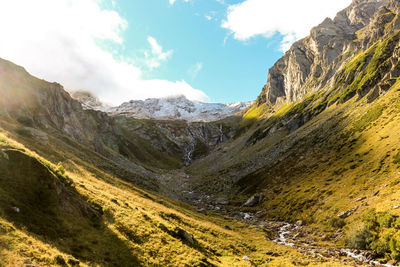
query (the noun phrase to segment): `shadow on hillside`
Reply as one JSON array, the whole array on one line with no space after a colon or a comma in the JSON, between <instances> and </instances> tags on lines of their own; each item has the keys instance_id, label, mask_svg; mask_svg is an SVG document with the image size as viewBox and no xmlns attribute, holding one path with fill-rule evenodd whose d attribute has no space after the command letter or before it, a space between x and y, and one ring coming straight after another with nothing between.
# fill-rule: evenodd
<instances>
[{"instance_id":1,"label":"shadow on hillside","mask_svg":"<svg viewBox=\"0 0 400 267\"><path fill-rule=\"evenodd\" d=\"M348 142L353 133L345 130L348 124L342 112L333 112L326 115L317 126L313 121L316 116L305 119L301 118L296 120L296 127L292 130L293 124L280 124L280 120L271 122L271 126L267 123L268 127L260 127L249 139L249 147L268 138L273 138L273 135L279 131L284 133L276 143L272 146L265 148L265 153L271 156L266 156L262 167L251 172L239 179L236 183L241 193L250 195L260 191L273 185L279 187L279 184L286 185L297 178L315 169L321 161L328 160L339 160L343 154L351 152L354 148L354 144ZM258 132L262 132L262 136L257 136Z\"/></svg>"},{"instance_id":2,"label":"shadow on hillside","mask_svg":"<svg viewBox=\"0 0 400 267\"><path fill-rule=\"evenodd\" d=\"M383 101L367 105L354 107L353 103L328 110L318 116L309 120L292 132L287 129L288 133L272 146L265 146L267 138L271 138L270 132L264 131L265 135L252 146L245 149L253 149L263 145L263 161L259 168L243 175L235 183L236 194L249 196L261 192L265 192L265 199L262 206L267 212L266 216L280 220L290 220L301 218L312 221L318 217L307 217L306 212L314 213L316 209L323 214L335 209L341 209L344 204L359 196L369 200L371 195L376 197L378 184L382 189L392 182L390 173L397 172L398 166L395 159L398 152L397 138L394 129L389 128L398 123L398 110L393 110ZM390 100L394 107L399 101L397 93ZM395 186L399 182L395 180L391 183Z\"/></svg>"},{"instance_id":3,"label":"shadow on hillside","mask_svg":"<svg viewBox=\"0 0 400 267\"><path fill-rule=\"evenodd\" d=\"M80 261L89 262L94 265L107 266L135 266L139 265L137 258L126 242L122 240L106 226L102 218L102 209L89 204L75 189L68 185L68 181L58 174L57 176L36 159L16 150L7 150L8 159L0 156L0 212L2 209L6 219L13 223L17 227L31 234L40 240L55 247L65 253L73 256Z\"/></svg>"}]
</instances>

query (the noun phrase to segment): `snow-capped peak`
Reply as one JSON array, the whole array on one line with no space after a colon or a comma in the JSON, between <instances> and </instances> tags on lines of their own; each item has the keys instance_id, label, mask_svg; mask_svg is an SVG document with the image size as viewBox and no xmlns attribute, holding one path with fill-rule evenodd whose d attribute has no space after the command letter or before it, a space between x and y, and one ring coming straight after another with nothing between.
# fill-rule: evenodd
<instances>
[{"instance_id":1,"label":"snow-capped peak","mask_svg":"<svg viewBox=\"0 0 400 267\"><path fill-rule=\"evenodd\" d=\"M219 120L232 115L250 106L254 102L240 102L228 104L206 103L188 100L185 96L173 96L175 97L159 98L152 98L144 100L133 100L124 103L116 107L107 107L104 105L99 105L98 101L93 101L93 99L87 97L83 98L77 98L82 104L85 109L92 109L106 112L113 116L120 115L141 119L166 120L184 120L190 122L206 122ZM96 105L90 105L94 103Z\"/></svg>"}]
</instances>

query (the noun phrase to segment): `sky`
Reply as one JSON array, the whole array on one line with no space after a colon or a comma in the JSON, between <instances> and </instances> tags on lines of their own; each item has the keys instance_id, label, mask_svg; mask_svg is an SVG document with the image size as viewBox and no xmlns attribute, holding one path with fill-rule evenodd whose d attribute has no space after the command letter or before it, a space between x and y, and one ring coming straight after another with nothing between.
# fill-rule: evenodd
<instances>
[{"instance_id":1,"label":"sky","mask_svg":"<svg viewBox=\"0 0 400 267\"><path fill-rule=\"evenodd\" d=\"M333 18L336 13L350 4L351 0L80 0L0 0L0 57L11 61L26 68L31 74L49 81L61 83L68 91L83 90L92 92L104 102L117 105L130 100L183 95L192 100L226 103L255 100L267 80L268 70L280 58L293 42L307 36L312 27L318 25L327 17Z\"/></svg>"}]
</instances>

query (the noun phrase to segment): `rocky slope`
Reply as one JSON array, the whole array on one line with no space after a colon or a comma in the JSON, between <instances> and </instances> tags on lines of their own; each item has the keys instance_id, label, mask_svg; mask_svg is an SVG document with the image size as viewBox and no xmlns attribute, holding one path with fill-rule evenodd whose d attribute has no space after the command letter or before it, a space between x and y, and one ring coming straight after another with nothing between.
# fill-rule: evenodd
<instances>
[{"instance_id":1,"label":"rocky slope","mask_svg":"<svg viewBox=\"0 0 400 267\"><path fill-rule=\"evenodd\" d=\"M356 54L361 50L367 48L381 37L389 32L394 28L398 28L399 21L396 15L398 11L398 2L385 0L354 0L350 6L344 10L338 13L336 17L332 20L328 18L319 25L311 30L311 35L295 43L286 53L269 71L268 80L257 100L258 104L267 103L271 105L294 102L303 98L307 93L317 91L330 86L334 80L339 70L347 60ZM382 26L389 22L393 23L387 28L382 28Z\"/></svg>"},{"instance_id":2,"label":"rocky slope","mask_svg":"<svg viewBox=\"0 0 400 267\"><path fill-rule=\"evenodd\" d=\"M256 168L276 163L277 157L297 142L296 138L284 141L280 139L289 135L300 136L306 125L312 125L316 128L323 128L322 122L315 123L316 117L326 116L342 121L343 113L353 120L358 108L364 104L369 105L387 94L389 90L395 85L400 74L399 55L400 20L398 15L400 11L400 2L396 0L387 1L375 0L368 1L355 1L347 8L339 13L333 21L328 19L312 30L310 36L294 44L291 48L276 64L270 71L266 86L258 98L257 102L244 116L238 132L245 135L235 141L236 145L225 144L237 150L231 154L237 155L240 147L247 149L261 141L276 144L271 150L264 148L257 151L264 151L271 156L260 156L256 165L248 164L243 170L243 160L239 157L240 175L235 174L235 180L246 172L246 168L250 173ZM317 65L328 64L319 72L315 72ZM344 104L349 105L350 113L343 112ZM292 83L294 77L304 77ZM257 158L256 154L251 152L250 158ZM231 168L220 164L220 169ZM341 115L335 118L331 113L337 113ZM348 100L355 100L355 103L348 104ZM340 135L341 128L335 133ZM279 139L273 137L279 135Z\"/></svg>"},{"instance_id":3,"label":"rocky slope","mask_svg":"<svg viewBox=\"0 0 400 267\"><path fill-rule=\"evenodd\" d=\"M370 0L372 1L353 1L351 6L340 12L333 21L328 19L312 30L310 36L294 44L284 57L280 59L270 71L267 84L254 106L244 115L237 133L237 138L226 143L222 150L231 157L224 162L224 158L218 152L196 162L197 166L191 166L189 170L199 168L203 175L213 173L222 173L234 184L243 177L259 169L258 173L254 178L254 184L258 175L266 176L262 172L279 163L283 169L288 162L286 153L295 154L300 157L299 151L313 150L314 146L309 140L316 138L325 146L330 137L340 139L345 127L350 127L356 121L367 124L383 114L382 107L376 103L395 96L388 92L395 90L400 73L399 58L400 2L396 0L388 1ZM205 170L200 163L207 160L212 161L219 157L219 164ZM331 132L323 132L327 126ZM326 66L318 71L318 66ZM243 181L243 186L250 185Z\"/></svg>"},{"instance_id":4,"label":"rocky slope","mask_svg":"<svg viewBox=\"0 0 400 267\"><path fill-rule=\"evenodd\" d=\"M158 168L165 169L174 169L190 164L193 158L198 158L208 153L220 144L233 136L241 117L233 117L218 121L206 123L198 122L188 123L184 121L159 121L141 120L122 115L110 115L105 112L84 108L90 106L89 102L83 106L66 92L61 85L44 81L31 76L23 68L5 60L0 60L0 87L4 96L0 101L1 117L6 120L15 122L20 124L17 130L27 135L31 135L41 141L48 141L48 135L55 133L67 136L112 161L141 176L154 177L151 171ZM82 94L81 97L85 97L91 101L91 108L94 104L104 107L101 103L97 102L89 95ZM150 179L140 179L145 183ZM15 90L18 86L19 90Z\"/></svg>"},{"instance_id":5,"label":"rocky slope","mask_svg":"<svg viewBox=\"0 0 400 267\"><path fill-rule=\"evenodd\" d=\"M393 265L398 264L400 258L396 251L400 243L398 227L394 222L399 218L399 171L399 94L400 2L396 0L386 1L353 1L350 7L339 13L334 20L326 20L311 31L311 35L296 43L270 71L267 83L256 104L244 115L236 136L224 144L220 149L194 162L185 170L191 177L187 192L202 192L203 193L183 195L189 201L207 203L207 208L224 212L242 219L255 214L260 217L294 222L298 220L333 231L343 230L347 236L340 241L350 247L374 249L376 257L384 258ZM253 206L245 205L251 196L263 199Z\"/></svg>"},{"instance_id":6,"label":"rocky slope","mask_svg":"<svg viewBox=\"0 0 400 267\"><path fill-rule=\"evenodd\" d=\"M73 91L75 92L71 92L71 97L79 101L84 109L96 110L106 112L107 109L112 107L111 106L103 103L95 96L91 93L86 91Z\"/></svg>"},{"instance_id":7,"label":"rocky slope","mask_svg":"<svg viewBox=\"0 0 400 267\"><path fill-rule=\"evenodd\" d=\"M209 103L188 100L185 96L177 96L165 98L156 98L148 99L144 101L140 100L133 100L122 104L116 107L111 107L102 103L94 96L89 93L80 91L72 93L73 97L82 103L83 108L97 110L105 112L112 116L117 116L121 115L138 119L163 120L175 121L180 120L191 122L208 122L221 120L234 115L249 108L254 102L240 102L227 104Z\"/></svg>"}]
</instances>

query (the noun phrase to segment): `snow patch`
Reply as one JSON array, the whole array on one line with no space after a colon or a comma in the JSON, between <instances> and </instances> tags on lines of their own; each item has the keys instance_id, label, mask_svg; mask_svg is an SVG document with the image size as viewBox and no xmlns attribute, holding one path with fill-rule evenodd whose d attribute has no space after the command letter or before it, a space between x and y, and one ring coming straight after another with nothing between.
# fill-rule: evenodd
<instances>
[{"instance_id":1,"label":"snow patch","mask_svg":"<svg viewBox=\"0 0 400 267\"><path fill-rule=\"evenodd\" d=\"M183 96L174 96L176 97L160 98L153 98L142 101L143 100L133 100L124 103L116 107L109 107L90 97L80 98L76 99L81 102L84 109L91 109L105 112L113 116L122 115L139 119L166 120L182 120L190 122L205 122L216 121L233 115L246 108L250 107L255 102L240 102L227 104L211 103L205 103L197 101L192 101Z\"/></svg>"}]
</instances>

